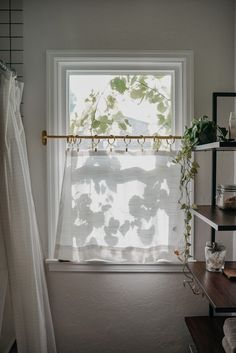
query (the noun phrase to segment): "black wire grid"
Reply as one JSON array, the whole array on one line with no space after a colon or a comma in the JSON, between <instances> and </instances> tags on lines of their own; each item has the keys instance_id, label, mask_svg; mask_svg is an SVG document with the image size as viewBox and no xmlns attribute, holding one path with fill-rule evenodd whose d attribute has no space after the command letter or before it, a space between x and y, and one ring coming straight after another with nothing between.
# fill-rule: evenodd
<instances>
[{"instance_id":1,"label":"black wire grid","mask_svg":"<svg viewBox=\"0 0 236 353\"><path fill-rule=\"evenodd\" d=\"M0 7L0 59L12 70L16 71L18 79L23 79L23 72L22 74L23 67L23 19L22 17L23 13L22 4L20 0L7 0L6 2L2 1Z\"/></svg>"}]
</instances>

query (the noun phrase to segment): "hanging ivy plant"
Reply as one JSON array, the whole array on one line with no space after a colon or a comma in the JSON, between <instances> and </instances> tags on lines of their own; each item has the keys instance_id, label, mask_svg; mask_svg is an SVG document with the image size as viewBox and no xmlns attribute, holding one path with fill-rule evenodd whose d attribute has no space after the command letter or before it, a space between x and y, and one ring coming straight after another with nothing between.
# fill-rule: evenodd
<instances>
[{"instance_id":1,"label":"hanging ivy plant","mask_svg":"<svg viewBox=\"0 0 236 353\"><path fill-rule=\"evenodd\" d=\"M180 186L180 193L179 204L184 213L184 245L183 249L174 251L175 253L184 266L184 270L191 256L190 247L191 249L191 222L192 218L191 209L197 206L191 203L190 186L191 183L198 171L199 166L197 162L193 160L192 154L193 148L197 145L209 143L217 141L226 141L227 129L218 126L215 122L209 120L208 116L204 116L194 120L191 127L185 129L180 150L179 150L173 163L179 164L181 168Z\"/></svg>"}]
</instances>

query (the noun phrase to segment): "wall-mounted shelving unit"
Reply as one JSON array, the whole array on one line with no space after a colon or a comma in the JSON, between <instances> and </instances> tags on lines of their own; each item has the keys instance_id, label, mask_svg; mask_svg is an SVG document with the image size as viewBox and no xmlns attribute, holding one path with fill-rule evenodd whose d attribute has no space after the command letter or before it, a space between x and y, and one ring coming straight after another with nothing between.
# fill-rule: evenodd
<instances>
[{"instance_id":1,"label":"wall-mounted shelving unit","mask_svg":"<svg viewBox=\"0 0 236 353\"><path fill-rule=\"evenodd\" d=\"M199 205L198 204L197 209L192 210L192 213L199 218L209 225L217 231L235 231L236 229L236 215L235 211L230 211L224 212L226 211L221 210L215 206L209 205Z\"/></svg>"},{"instance_id":2,"label":"wall-mounted shelving unit","mask_svg":"<svg viewBox=\"0 0 236 353\"><path fill-rule=\"evenodd\" d=\"M217 150L218 151L235 151L236 149L236 142L234 141L232 142L215 142L207 144L200 145L195 147L194 150L195 151L197 152L198 151Z\"/></svg>"},{"instance_id":3,"label":"wall-mounted shelving unit","mask_svg":"<svg viewBox=\"0 0 236 353\"><path fill-rule=\"evenodd\" d=\"M226 353L222 347L223 329L223 324L226 317L220 316L215 316L216 313L236 313L236 282L230 280L222 273L214 273L206 271L205 262L197 262L189 263L188 267L198 285L206 296L209 302L209 316L201 317L186 317L185 321L194 342L197 353ZM196 152L207 151L211 151L212 155L212 178L211 205L200 205L192 211L194 215L200 219L211 227L211 241L215 242L216 231L236 231L236 211L226 211L218 209L215 204L216 188L217 153L223 151L236 151L236 141L232 142L216 142L198 146L193 150ZM213 95L213 121L217 122L217 101L218 97L236 97L236 92L215 92ZM236 269L236 262L226 262L226 267Z\"/></svg>"}]
</instances>

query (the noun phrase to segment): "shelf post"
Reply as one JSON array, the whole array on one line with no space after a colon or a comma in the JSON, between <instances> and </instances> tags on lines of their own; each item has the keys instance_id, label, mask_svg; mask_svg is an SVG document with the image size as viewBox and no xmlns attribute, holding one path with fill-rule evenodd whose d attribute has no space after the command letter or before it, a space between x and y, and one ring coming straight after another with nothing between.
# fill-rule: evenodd
<instances>
[{"instance_id":1,"label":"shelf post","mask_svg":"<svg viewBox=\"0 0 236 353\"><path fill-rule=\"evenodd\" d=\"M212 183L211 198L211 202L212 206L215 206L216 202L215 198L216 196L216 181L217 161L217 157L216 150L212 150ZM214 92L213 94L212 101L212 119L215 124L217 124L217 93ZM216 232L214 228L211 228L211 241L212 243L215 242L215 234Z\"/></svg>"},{"instance_id":2,"label":"shelf post","mask_svg":"<svg viewBox=\"0 0 236 353\"><path fill-rule=\"evenodd\" d=\"M211 304L209 302L209 317L213 317L214 315L214 310Z\"/></svg>"}]
</instances>

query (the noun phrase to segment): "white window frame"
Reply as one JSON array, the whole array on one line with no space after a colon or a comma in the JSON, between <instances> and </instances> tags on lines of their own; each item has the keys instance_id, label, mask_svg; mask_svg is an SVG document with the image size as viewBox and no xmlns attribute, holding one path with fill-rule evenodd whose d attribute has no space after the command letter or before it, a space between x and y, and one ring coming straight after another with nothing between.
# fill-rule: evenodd
<instances>
[{"instance_id":1,"label":"white window frame","mask_svg":"<svg viewBox=\"0 0 236 353\"><path fill-rule=\"evenodd\" d=\"M149 72L162 69L175 71L175 84L174 86L176 99L175 103L177 110L177 116L182 117L181 126L177 127L176 133L182 134L184 126L188 126L193 117L193 51L88 51L48 50L46 54L47 96L47 132L56 135L65 134L68 127L68 123L66 118L68 111L68 73L79 70L85 73L92 70L101 72L128 71L149 71ZM47 142L47 190L48 240L49 258L53 259L53 253L55 242L56 225L57 219L64 162L64 153L65 141L57 140ZM194 250L192 246L192 255Z\"/></svg>"}]
</instances>

